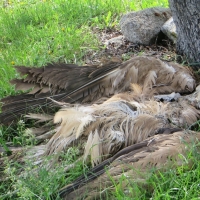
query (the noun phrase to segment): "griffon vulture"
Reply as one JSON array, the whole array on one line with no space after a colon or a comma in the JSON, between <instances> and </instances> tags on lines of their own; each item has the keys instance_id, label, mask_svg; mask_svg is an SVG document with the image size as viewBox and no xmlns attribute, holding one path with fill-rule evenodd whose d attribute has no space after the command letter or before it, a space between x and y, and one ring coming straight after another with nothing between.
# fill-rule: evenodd
<instances>
[{"instance_id":1,"label":"griffon vulture","mask_svg":"<svg viewBox=\"0 0 200 200\"><path fill-rule=\"evenodd\" d=\"M17 90L23 90L29 92L20 95L7 97L2 99L3 105L0 120L1 124L11 124L21 117L36 120L34 128L29 129L36 137L39 140L49 139L46 145L38 146L38 152L34 153L33 157L38 157L37 164L42 162L43 157L51 154L55 155L53 162L59 157L59 153L71 146L78 144L84 144L81 159L91 163L94 166L101 166L107 159L112 158L111 171L121 173L121 166L117 161L121 157L114 159L120 150L128 148L130 150L127 156L121 158L126 162L132 162L126 159L132 160L132 151L134 155L133 160L140 160L137 162L133 162L133 166L140 167L142 170L146 168L147 162L143 159L148 159L155 154L155 158L159 158L162 154L167 155L172 153L177 157L179 145L182 149L182 145L179 140L179 135L187 140L200 136L193 133L184 136L184 131L166 135L166 133L174 132L189 128L199 119L199 88L194 92L196 86L196 82L191 71L187 68L175 63L166 63L153 57L142 57L135 57L127 61L120 63L114 62L101 66L81 66L66 64L49 64L41 68L18 66L16 68L19 73L24 77L21 79L15 79L10 82L15 85ZM165 154L164 147L166 141L170 141L170 151ZM166 158L156 160L157 166L168 161ZM44 112L44 114L32 113L39 108ZM55 124L53 131L48 127L49 123L52 127L53 122ZM139 144L140 149L135 152L135 145ZM154 150L151 154L148 150L151 145ZM91 182L88 187L94 189ZM54 108L61 108L55 113ZM148 145L151 140L157 141ZM108 179L101 175L102 180ZM99 184L94 181L94 186ZM140 164L145 163L142 168ZM65 194L66 190L60 194Z\"/></svg>"}]
</instances>

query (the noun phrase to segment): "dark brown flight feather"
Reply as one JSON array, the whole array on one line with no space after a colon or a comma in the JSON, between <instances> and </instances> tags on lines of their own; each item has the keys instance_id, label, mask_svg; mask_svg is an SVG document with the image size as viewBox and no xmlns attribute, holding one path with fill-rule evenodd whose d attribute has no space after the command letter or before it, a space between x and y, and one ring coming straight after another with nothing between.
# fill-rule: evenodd
<instances>
[{"instance_id":1,"label":"dark brown flight feather","mask_svg":"<svg viewBox=\"0 0 200 200\"><path fill-rule=\"evenodd\" d=\"M177 64L169 63L165 63L155 58L142 56L144 57L135 57L123 63L119 62L120 63L115 62L107 64L103 66L80 66L69 64L49 64L46 66L39 68L34 68L36 67L29 68L22 66L17 66L16 69L22 76L27 75L23 78L18 80L15 79L11 81L12 84L16 84L16 89L25 90L33 88L28 94L2 99L3 105L2 109L3 113L0 114L0 123L4 124L8 124L20 116L29 112L39 107L51 107L56 106L46 98L49 97L55 100L69 103L94 102L103 97L109 97L114 94L126 91L130 89L130 84L133 83L144 85L144 90L149 91L151 90L151 94L158 93L182 92L182 93L194 91L195 86L195 82L189 70Z\"/></svg>"}]
</instances>

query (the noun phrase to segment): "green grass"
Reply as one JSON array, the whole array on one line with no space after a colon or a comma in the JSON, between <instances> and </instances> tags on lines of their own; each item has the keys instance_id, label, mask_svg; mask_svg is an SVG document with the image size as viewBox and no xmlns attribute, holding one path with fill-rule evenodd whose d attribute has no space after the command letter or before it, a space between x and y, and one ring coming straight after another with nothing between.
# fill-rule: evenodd
<instances>
[{"instance_id":1,"label":"green grass","mask_svg":"<svg viewBox=\"0 0 200 200\"><path fill-rule=\"evenodd\" d=\"M156 6L168 6L168 0L123 0L53 0L20 0L6 1L0 2L0 89L0 98L4 97L11 94L16 94L14 87L9 85L9 80L18 76L13 67L14 65L37 66L39 67L49 62L84 63L84 55L91 51L98 52L100 47L99 41L93 30L101 30L114 27L117 28L120 17L123 13L133 10L138 10ZM63 162L58 164L54 169L48 170L42 167L35 175L31 172L35 167L26 160L26 165L7 163L6 173L10 179L0 184L0 199L49 199L53 194L53 199L59 199L57 192L59 188L69 183L85 171L87 167L82 165L82 163L78 163L74 169L66 173L64 167L68 164L76 160L76 153L74 149L70 154L63 155ZM158 174L154 174L149 178L145 187L130 180L122 176L119 183L115 185L115 190L111 196L119 200L138 199L168 200L173 199L189 199L196 200L199 196L200 165L198 162L199 158L199 154L194 154L192 158L195 162L191 170L187 169L187 165ZM14 131L8 128L0 128L0 141L4 146L8 140L15 144L24 145L29 144L28 138L23 135L24 127L19 125ZM19 168L26 170L26 176L19 178L16 173ZM125 193L120 184L124 181L128 181L126 193Z\"/></svg>"},{"instance_id":2,"label":"green grass","mask_svg":"<svg viewBox=\"0 0 200 200\"><path fill-rule=\"evenodd\" d=\"M177 167L172 167L173 161L168 164L165 171L159 171L151 170L149 178L145 182L140 180L139 182L135 182L133 177L128 178L123 175L120 177L118 183L115 183L114 193L113 191L112 195L118 200L129 200L136 199L145 200L149 199L158 200L169 200L173 199L180 200L195 200L199 199L200 193L200 184L199 182L200 178L199 147L190 145L192 146L188 146L189 151L186 157L180 155L183 164ZM127 186L123 189L122 185L126 185Z\"/></svg>"},{"instance_id":3,"label":"green grass","mask_svg":"<svg viewBox=\"0 0 200 200\"><path fill-rule=\"evenodd\" d=\"M107 27L114 27L118 26L118 22L121 14L133 10L137 10L148 7L157 6L168 6L168 0L162 0L152 1L148 0L144 1L116 0L80 0L76 1L72 0L16 0L10 1L6 0L0 3L0 67L0 98L12 94L16 93L13 87L8 84L9 80L18 76L13 68L13 65L40 66L52 61L59 62L57 61L72 63L72 62L79 63L84 62L82 57L90 51L98 51L99 47L99 43L93 31L94 28L103 29Z\"/></svg>"},{"instance_id":4,"label":"green grass","mask_svg":"<svg viewBox=\"0 0 200 200\"><path fill-rule=\"evenodd\" d=\"M106 197L102 199L130 200L134 199L143 200L151 199L156 200L169 200L173 199L180 200L189 200L187 199L195 200L199 199L200 193L199 187L200 187L199 181L200 179L199 147L195 146L188 146L189 152L186 157L182 156L182 164L178 167L169 168L173 162L172 160L167 170L162 172L153 170L151 170L146 181L135 182L133 177L128 178L122 174L119 178L117 182L113 182L115 187L110 190L108 187ZM52 198L58 200L60 199L58 195L58 190L65 185L68 184L81 174L88 170L88 167L82 164L84 163L78 162L75 167L66 173L65 170L65 166L71 163L77 159L78 149L70 148L68 152L62 155L63 161L50 170L48 170L44 167L38 168L29 162L28 160L22 165L16 163L12 164L8 161L5 173L9 176L9 181L1 182L0 187L0 199L43 199L47 200ZM24 175L20 177L16 175L18 167L26 171ZM126 184L126 188L122 187ZM46 161L48 162L49 157Z\"/></svg>"},{"instance_id":5,"label":"green grass","mask_svg":"<svg viewBox=\"0 0 200 200\"><path fill-rule=\"evenodd\" d=\"M59 200L58 192L60 188L68 184L73 180L82 174L83 172L88 170L88 167L81 162L76 163L75 167L66 172L65 167L74 162L77 158L78 153L79 153L77 148L69 148L68 151L60 155L62 158L62 162L57 164L53 168L49 169L44 163L48 164L51 157L45 158L47 159L43 161L44 165L42 166L37 166L32 163L27 159L23 164L15 162L7 161L7 165L4 172L9 179L1 182L0 189L0 199L43 199L47 200L54 199ZM22 175L18 176L19 170L23 170Z\"/></svg>"}]
</instances>

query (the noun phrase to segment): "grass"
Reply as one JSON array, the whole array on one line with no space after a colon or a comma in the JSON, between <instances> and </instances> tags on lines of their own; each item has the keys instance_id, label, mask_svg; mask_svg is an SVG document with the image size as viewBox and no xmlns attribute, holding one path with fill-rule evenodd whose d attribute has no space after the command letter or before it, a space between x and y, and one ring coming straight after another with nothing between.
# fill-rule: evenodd
<instances>
[{"instance_id":1,"label":"grass","mask_svg":"<svg viewBox=\"0 0 200 200\"><path fill-rule=\"evenodd\" d=\"M94 33L94 29L101 30L108 28L118 27L118 24L121 14L133 10L139 10L155 6L168 6L168 0L159 0L155 1L151 0L82 0L75 1L71 0L5 0L0 3L0 79L0 98L17 93L9 83L9 80L18 76L13 67L14 65L37 66L39 67L49 62L84 63L84 56L89 52L98 52L100 45L97 37ZM81 163L77 164L75 169L66 174L64 166L76 160L76 151L73 149L71 153L65 155L62 162L51 171L44 168L38 170L36 174L31 173L35 166L31 165L28 161L23 165L16 163L7 162L7 167L5 172L10 179L0 183L0 199L50 199L53 194L54 199L59 199L57 192L59 188L69 183L88 168ZM128 193L123 192L119 182L112 196L117 199L152 199L156 200L165 199L197 199L199 192L200 164L196 161L199 160L198 155L194 155L194 165L192 170L183 170L180 168L173 170L168 170L158 175L152 175L147 183L150 188L154 188L153 192L133 182L128 182ZM24 129L23 125L19 125L16 129L11 129L7 127L0 127L0 144L6 147L6 142L11 142L15 144L27 145L27 138L23 134ZM16 172L18 168L26 170L26 176L21 177L17 176ZM122 181L125 177L121 177Z\"/></svg>"},{"instance_id":2,"label":"grass","mask_svg":"<svg viewBox=\"0 0 200 200\"><path fill-rule=\"evenodd\" d=\"M32 164L28 159L23 163L19 163L7 161L7 165L4 173L10 178L1 184L0 189L0 199L46 199L44 200L51 199L56 199L56 200L60 199L58 192L61 187L69 183L76 178L81 175L85 171L89 169L80 162L76 163L75 167L71 169L66 173L65 167L70 164L77 160L78 150L77 148L69 148L67 152L61 155L62 159L62 162L57 164L51 169L45 166L45 162L49 163L50 156L44 160L44 166L38 167ZM23 171L23 174L19 176L18 173L19 169Z\"/></svg>"},{"instance_id":3,"label":"grass","mask_svg":"<svg viewBox=\"0 0 200 200\"><path fill-rule=\"evenodd\" d=\"M148 0L144 1L116 0L80 0L76 1L72 0L42 0L38 1L34 0L15 0L11 1L5 0L0 5L0 61L0 98L11 94L15 94L17 92L8 83L11 78L18 77L12 65L41 66L49 62L56 62L60 61L70 63L81 63L84 55L91 51L98 51L99 45L97 38L92 30L94 28L103 29L107 27L113 27L118 26L118 22L121 14L131 10L137 10L148 7L160 5L163 6L168 6L168 0L162 0L152 1Z\"/></svg>"},{"instance_id":4,"label":"grass","mask_svg":"<svg viewBox=\"0 0 200 200\"><path fill-rule=\"evenodd\" d=\"M118 183L113 184L115 185L114 191L112 195L113 195L115 199L122 200L126 199L127 200L136 199L145 200L149 199L158 200L169 200L173 199L180 200L186 200L190 199L195 200L199 199L200 194L199 189L200 185L199 182L200 174L199 151L199 147L190 145L192 146L188 146L190 150L189 151L187 157L181 156L182 164L178 167L174 168L171 167L174 161L172 161L166 165L170 168L164 171L156 171L152 169L150 172L150 175L145 182L141 180L136 183L132 177L128 178L123 175L120 177ZM127 185L124 189L123 185Z\"/></svg>"}]
</instances>

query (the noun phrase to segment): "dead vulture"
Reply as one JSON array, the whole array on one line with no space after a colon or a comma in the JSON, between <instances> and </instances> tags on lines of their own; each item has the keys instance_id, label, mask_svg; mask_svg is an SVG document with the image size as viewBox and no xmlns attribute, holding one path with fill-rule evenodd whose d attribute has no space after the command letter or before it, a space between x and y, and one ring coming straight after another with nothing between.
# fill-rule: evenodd
<instances>
[{"instance_id":1,"label":"dead vulture","mask_svg":"<svg viewBox=\"0 0 200 200\"><path fill-rule=\"evenodd\" d=\"M3 104L0 120L1 124L10 124L22 115L27 118L36 120L35 127L28 130L35 134L37 140L45 139L49 139L46 145L37 146L33 152L32 157L37 158L37 163L42 164L44 156L54 154L54 158L50 160L51 164L57 161L60 152L71 146L78 144L85 144L80 159L89 162L94 166L104 166L108 158L111 164L109 170L110 174L114 176L122 173L122 169L128 172L128 176L136 174L130 170L122 163L117 162L121 160L125 163L132 163L132 166L145 171L150 161L150 166L160 166L166 163L169 155L176 156L184 151L183 145L180 141L180 137L185 139L188 142L195 138L200 138L198 134L192 133L184 135L184 132L179 132L172 134L166 134L173 132L189 128L198 120L200 114L199 107L199 87L196 88L196 83L191 71L187 68L175 63L166 63L153 57L142 57L135 57L123 63L109 63L103 66L81 66L65 64L50 64L41 68L29 68L21 66L15 68L24 77L21 79L15 79L10 82L15 85L17 90L28 90L28 93L16 96L12 96L2 99ZM99 179L108 181L108 177L97 170L98 173L103 174L99 178L89 183L88 187L92 192L92 196L96 194L94 187L99 187L98 183ZM43 114L31 113L39 108L47 112L55 107L60 107L62 108L51 117L52 112ZM40 127L41 122L52 123L56 124L52 131L47 125ZM65 196L71 189L61 190L61 196ZM80 184L76 182L75 190L84 180L80 179ZM86 186L80 189L80 194L85 188ZM75 192L72 192L71 196L75 197ZM139 150L135 147L138 143Z\"/></svg>"}]
</instances>

